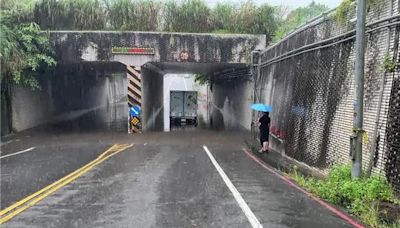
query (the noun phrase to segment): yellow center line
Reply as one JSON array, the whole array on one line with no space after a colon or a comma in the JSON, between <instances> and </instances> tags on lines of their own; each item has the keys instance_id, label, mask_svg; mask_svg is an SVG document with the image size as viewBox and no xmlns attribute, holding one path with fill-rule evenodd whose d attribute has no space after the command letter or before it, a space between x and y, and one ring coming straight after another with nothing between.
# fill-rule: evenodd
<instances>
[{"instance_id":1,"label":"yellow center line","mask_svg":"<svg viewBox=\"0 0 400 228\"><path fill-rule=\"evenodd\" d=\"M114 145L104 152L98 157L94 160L77 170L73 172L59 180L46 187L23 199L19 201L8 207L0 212L0 225L8 221L20 213L39 202L48 196L69 183L86 173L94 167L99 164L111 157L123 151L128 148L132 147L133 145L121 144L123 145ZM6 214L6 216L2 216Z\"/></svg>"},{"instance_id":2,"label":"yellow center line","mask_svg":"<svg viewBox=\"0 0 400 228\"><path fill-rule=\"evenodd\" d=\"M48 186L42 189L23 199L17 202L1 211L0 212L0 216L2 216L15 208L25 203L35 197L50 189L56 185L57 185L70 177L80 172L80 170L84 169L84 168L89 166L99 160L106 154L116 149L118 145L114 145L104 152L97 158L79 169L71 173L55 182Z\"/></svg>"}]
</instances>

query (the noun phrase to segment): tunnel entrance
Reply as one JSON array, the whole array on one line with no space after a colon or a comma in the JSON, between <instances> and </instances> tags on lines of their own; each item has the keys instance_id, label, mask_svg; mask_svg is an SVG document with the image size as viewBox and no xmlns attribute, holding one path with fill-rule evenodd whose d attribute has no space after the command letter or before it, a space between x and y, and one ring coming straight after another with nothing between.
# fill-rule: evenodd
<instances>
[{"instance_id":1,"label":"tunnel entrance","mask_svg":"<svg viewBox=\"0 0 400 228\"><path fill-rule=\"evenodd\" d=\"M251 51L265 49L266 43L266 35L169 33L124 31L125 32L91 31L50 31L50 41L55 47L55 53L58 63L55 68L43 73L39 79L41 90L33 92L19 86L13 86L10 101L12 107L9 124L16 132L39 126L55 128L62 132L71 131L127 131L128 110L127 99L141 106L142 114L141 120L144 131L163 131L169 119L164 117L165 109L170 107L164 105L164 76L168 74L205 74L211 82L205 87L206 97L197 92L198 108L197 124L200 128L200 110L207 110L203 117L205 125L222 129L249 128L251 119L247 103L253 101L251 80L246 63L250 64ZM129 83L126 76L127 71L140 76L135 79L139 86Z\"/></svg>"},{"instance_id":2,"label":"tunnel entrance","mask_svg":"<svg viewBox=\"0 0 400 228\"><path fill-rule=\"evenodd\" d=\"M123 64L119 62L97 62L83 62L58 65L54 70L41 78L42 91L36 92L20 88L14 88L15 93L13 109L21 115L13 117L17 120L14 125L20 129L35 127L31 123L62 132L97 131L128 131L128 120L129 106L140 105L142 112L141 118L142 132L151 131L167 131L176 130L176 125L183 122L186 129L216 128L221 129L250 129L251 117L250 105L253 101L253 86L249 69L245 64L217 63L165 63L149 62L139 67ZM171 94L175 91L186 91L187 100L197 98L189 104L191 115L183 115L171 121ZM208 83L202 84L195 82L195 75L205 75L208 79ZM26 104L35 104L35 108L30 112L24 112Z\"/></svg>"},{"instance_id":3,"label":"tunnel entrance","mask_svg":"<svg viewBox=\"0 0 400 228\"><path fill-rule=\"evenodd\" d=\"M250 129L251 113L249 106L252 101L252 84L250 70L245 64L219 63L205 63L149 62L141 66L141 91L142 123L143 131L163 131L167 132L172 130L183 129L215 128L220 129ZM206 83L200 83L195 81L195 76L200 76L208 79Z\"/></svg>"}]
</instances>

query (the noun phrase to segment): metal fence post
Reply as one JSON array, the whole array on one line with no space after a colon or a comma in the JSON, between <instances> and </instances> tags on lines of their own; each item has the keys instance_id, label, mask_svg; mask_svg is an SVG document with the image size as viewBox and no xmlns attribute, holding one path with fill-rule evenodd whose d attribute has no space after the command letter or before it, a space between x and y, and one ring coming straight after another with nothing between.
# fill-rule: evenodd
<instances>
[{"instance_id":1,"label":"metal fence post","mask_svg":"<svg viewBox=\"0 0 400 228\"><path fill-rule=\"evenodd\" d=\"M356 30L355 53L355 91L356 89L354 104L354 116L353 133L355 137L355 149L354 153L352 157L352 172L351 174L353 179L361 176L362 172L362 144L364 131L363 130L363 110L364 88L364 76L365 54L365 33L366 11L366 0L357 0L357 19Z\"/></svg>"}]
</instances>

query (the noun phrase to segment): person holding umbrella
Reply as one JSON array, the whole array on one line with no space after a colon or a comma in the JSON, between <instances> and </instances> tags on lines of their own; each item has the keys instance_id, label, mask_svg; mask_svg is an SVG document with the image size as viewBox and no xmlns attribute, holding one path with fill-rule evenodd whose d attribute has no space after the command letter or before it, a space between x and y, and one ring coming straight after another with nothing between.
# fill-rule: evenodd
<instances>
[{"instance_id":1,"label":"person holding umbrella","mask_svg":"<svg viewBox=\"0 0 400 228\"><path fill-rule=\"evenodd\" d=\"M267 105L261 104L255 104L250 107L254 110L259 111L263 113L261 117L258 119L258 123L255 124L259 125L260 132L260 137L261 149L258 151L261 152L259 153L268 152L269 144L269 132L271 119L270 118L268 113L272 111L272 107Z\"/></svg>"}]
</instances>

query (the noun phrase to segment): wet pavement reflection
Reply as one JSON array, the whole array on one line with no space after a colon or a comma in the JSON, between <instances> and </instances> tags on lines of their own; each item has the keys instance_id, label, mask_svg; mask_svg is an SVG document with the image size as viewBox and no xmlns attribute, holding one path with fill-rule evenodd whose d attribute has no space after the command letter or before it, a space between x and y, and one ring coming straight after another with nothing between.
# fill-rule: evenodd
<instances>
[{"instance_id":1,"label":"wet pavement reflection","mask_svg":"<svg viewBox=\"0 0 400 228\"><path fill-rule=\"evenodd\" d=\"M31 151L1 159L1 205L2 209L44 187L89 162L115 143L132 143L135 145L97 165L87 173L42 200L1 226L4 227L251 227L249 221L203 149L203 145L207 145L214 157L260 222L265 227L349 227L351 226L298 190L291 188L276 176L268 172L248 157L242 150L244 141L249 134L245 132L220 132L188 129L184 131L175 130L169 133L156 133L137 135L129 135L121 133L87 133L67 134L25 133L8 138L9 143L2 145L2 155L10 154L29 147L36 147Z\"/></svg>"}]
</instances>

